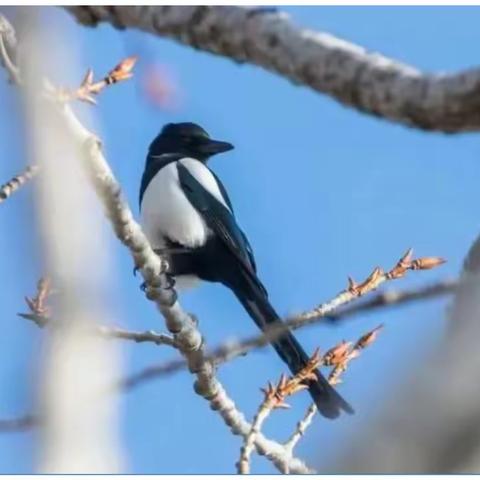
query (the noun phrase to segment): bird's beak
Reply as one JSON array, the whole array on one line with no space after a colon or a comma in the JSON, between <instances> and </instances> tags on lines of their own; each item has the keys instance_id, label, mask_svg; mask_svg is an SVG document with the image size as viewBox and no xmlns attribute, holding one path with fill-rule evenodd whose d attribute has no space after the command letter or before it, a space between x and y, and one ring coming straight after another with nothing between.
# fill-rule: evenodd
<instances>
[{"instance_id":1,"label":"bird's beak","mask_svg":"<svg viewBox=\"0 0 480 480\"><path fill-rule=\"evenodd\" d=\"M214 140L209 139L207 142L198 147L201 152L208 155L213 155L219 153L226 152L231 150L235 147L233 145L227 142L220 141Z\"/></svg>"}]
</instances>

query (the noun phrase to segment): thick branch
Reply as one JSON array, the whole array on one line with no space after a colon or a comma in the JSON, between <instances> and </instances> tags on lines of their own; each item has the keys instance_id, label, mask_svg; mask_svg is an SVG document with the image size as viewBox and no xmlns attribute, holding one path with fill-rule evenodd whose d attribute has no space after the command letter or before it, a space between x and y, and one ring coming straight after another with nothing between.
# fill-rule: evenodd
<instances>
[{"instance_id":1,"label":"thick branch","mask_svg":"<svg viewBox=\"0 0 480 480\"><path fill-rule=\"evenodd\" d=\"M402 63L325 33L307 30L292 23L289 17L273 8L256 8L207 6L65 6L82 24L94 26L100 22L107 22L118 28L134 28L159 36L171 38L181 43L241 62L249 62L286 77L296 84L308 86L317 91L331 96L340 102L363 112L416 128L448 132L476 131L480 129L480 69L476 68L453 74L427 74Z\"/></svg>"}]
</instances>

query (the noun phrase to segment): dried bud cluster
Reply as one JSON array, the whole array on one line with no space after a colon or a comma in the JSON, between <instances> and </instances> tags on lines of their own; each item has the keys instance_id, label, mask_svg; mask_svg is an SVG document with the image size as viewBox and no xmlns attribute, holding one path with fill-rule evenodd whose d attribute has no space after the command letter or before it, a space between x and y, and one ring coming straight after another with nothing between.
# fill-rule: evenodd
<instances>
[{"instance_id":1,"label":"dried bud cluster","mask_svg":"<svg viewBox=\"0 0 480 480\"><path fill-rule=\"evenodd\" d=\"M399 279L405 276L408 270L425 270L434 268L444 263L444 259L440 257L422 257L417 259L413 259L413 249L410 248L400 259L394 267L390 271L385 272L380 267L376 267L366 280L358 285L350 276L348 279L348 286L346 291L351 295L355 297L359 297L364 295L377 288L382 283L387 280Z\"/></svg>"},{"instance_id":2,"label":"dried bud cluster","mask_svg":"<svg viewBox=\"0 0 480 480\"><path fill-rule=\"evenodd\" d=\"M40 317L44 317L46 318L50 316L50 309L46 302L52 292L51 283L50 279L47 277L41 277L37 284L37 292L35 297L31 298L25 296L25 300L29 308L31 313Z\"/></svg>"},{"instance_id":3,"label":"dried bud cluster","mask_svg":"<svg viewBox=\"0 0 480 480\"><path fill-rule=\"evenodd\" d=\"M341 383L340 375L345 372L350 361L358 357L361 351L372 344L377 338L380 331L383 327L383 325L379 325L359 338L352 348L352 342L342 342L330 350L324 355L323 360L324 365L330 366L334 367L328 378L329 382L333 385Z\"/></svg>"},{"instance_id":4,"label":"dried bud cluster","mask_svg":"<svg viewBox=\"0 0 480 480\"><path fill-rule=\"evenodd\" d=\"M308 388L308 382L316 379L315 371L322 363L322 358L319 353L318 348L309 360L306 366L295 375L291 377L287 377L284 373L280 378L276 386L269 382L267 387L262 390L265 396L264 402L270 409L281 408L289 408L289 405L285 403L285 398Z\"/></svg>"},{"instance_id":5,"label":"dried bud cluster","mask_svg":"<svg viewBox=\"0 0 480 480\"><path fill-rule=\"evenodd\" d=\"M63 89L57 90L56 94L58 99L66 102L75 100L83 101L94 105L97 103L93 95L98 95L106 86L129 79L133 76L132 70L135 65L137 58L133 56L125 59L116 66L101 80L97 82L93 83L94 77L93 70L89 68L78 89L73 91Z\"/></svg>"}]
</instances>

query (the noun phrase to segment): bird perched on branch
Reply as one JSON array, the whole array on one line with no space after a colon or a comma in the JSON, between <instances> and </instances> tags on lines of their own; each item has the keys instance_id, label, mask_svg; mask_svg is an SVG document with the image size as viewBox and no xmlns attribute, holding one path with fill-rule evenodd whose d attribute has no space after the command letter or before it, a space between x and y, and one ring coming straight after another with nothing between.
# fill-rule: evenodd
<instances>
[{"instance_id":1,"label":"bird perched on branch","mask_svg":"<svg viewBox=\"0 0 480 480\"><path fill-rule=\"evenodd\" d=\"M167 124L150 145L140 188L141 221L145 232L154 249L168 261L169 273L180 288L198 280L222 283L233 292L260 329L265 330L270 326L279 325L282 321L268 300L267 292L257 275L253 252L246 236L237 223L231 202L223 185L215 174L207 167L207 162L213 155L234 149L230 143L211 139L204 129L193 123ZM343 411L353 413L352 408L332 387L318 370L315 379L307 385L321 415L334 419ZM305 366L309 358L299 343L289 330L272 341L274 349L294 374Z\"/></svg>"}]
</instances>

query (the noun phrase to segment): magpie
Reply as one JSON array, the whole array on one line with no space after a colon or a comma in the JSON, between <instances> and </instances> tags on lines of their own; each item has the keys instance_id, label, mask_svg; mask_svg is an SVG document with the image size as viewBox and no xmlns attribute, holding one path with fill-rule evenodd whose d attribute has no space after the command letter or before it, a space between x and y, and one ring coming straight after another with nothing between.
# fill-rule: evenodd
<instances>
[{"instance_id":1,"label":"magpie","mask_svg":"<svg viewBox=\"0 0 480 480\"><path fill-rule=\"evenodd\" d=\"M259 328L265 331L269 326L281 324L282 320L271 305L265 288L257 276L254 254L246 236L237 223L231 201L224 186L212 170L207 166L207 162L213 155L234 149L230 143L213 140L203 128L193 123L170 123L165 126L150 145L140 188L139 198L142 226L154 250L168 260L170 274L178 288L190 287L200 280L221 283L232 291ZM353 413L351 406L335 391L317 369L315 380L309 382L308 387L320 413L327 418L335 418L343 411ZM280 357L294 374L304 367L309 358L297 340L289 330L271 342Z\"/></svg>"}]
</instances>

